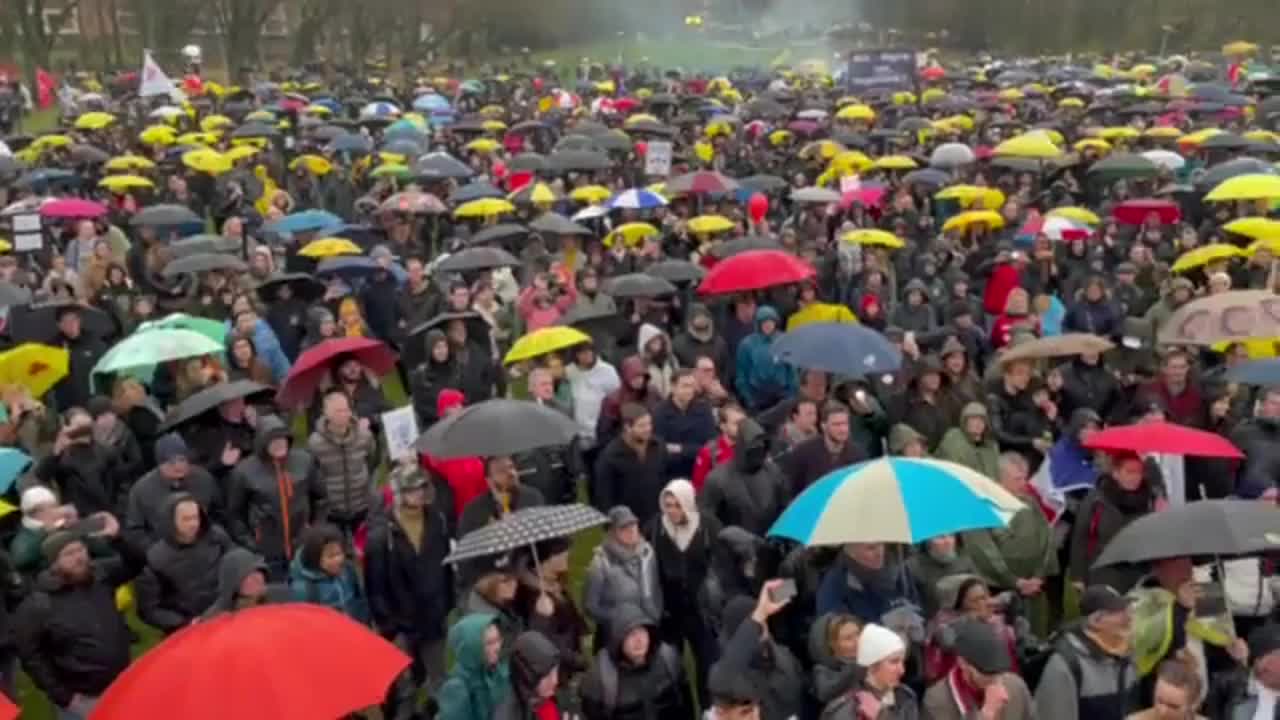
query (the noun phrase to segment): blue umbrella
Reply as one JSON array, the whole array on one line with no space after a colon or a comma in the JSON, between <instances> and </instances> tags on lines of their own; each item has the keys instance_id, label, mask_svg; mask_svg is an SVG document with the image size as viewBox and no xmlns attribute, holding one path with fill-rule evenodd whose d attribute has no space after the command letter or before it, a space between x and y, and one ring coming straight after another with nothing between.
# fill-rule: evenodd
<instances>
[{"instance_id":1,"label":"blue umbrella","mask_svg":"<svg viewBox=\"0 0 1280 720\"><path fill-rule=\"evenodd\" d=\"M367 256L339 256L322 260L316 268L316 275L336 275L345 281L350 282L370 276L382 268L377 261ZM407 273L398 263L392 263L388 270L399 284L407 281Z\"/></svg>"},{"instance_id":2,"label":"blue umbrella","mask_svg":"<svg viewBox=\"0 0 1280 720\"><path fill-rule=\"evenodd\" d=\"M335 137L331 140L327 147L328 151L336 153L348 153L367 154L372 151L373 145L371 140L364 136L352 133L349 133Z\"/></svg>"},{"instance_id":3,"label":"blue umbrella","mask_svg":"<svg viewBox=\"0 0 1280 720\"><path fill-rule=\"evenodd\" d=\"M1228 381L1241 384L1264 386L1280 386L1280 358L1266 358L1246 361L1227 370L1225 377Z\"/></svg>"},{"instance_id":4,"label":"blue umbrella","mask_svg":"<svg viewBox=\"0 0 1280 720\"><path fill-rule=\"evenodd\" d=\"M385 152L403 155L411 159L416 157L425 151L425 144L416 139L401 135L391 139L384 143L380 149Z\"/></svg>"},{"instance_id":5,"label":"blue umbrella","mask_svg":"<svg viewBox=\"0 0 1280 720\"><path fill-rule=\"evenodd\" d=\"M14 448L6 447L0 449L0 494L8 493L17 478L25 472L32 462L32 458L25 453Z\"/></svg>"},{"instance_id":6,"label":"blue umbrella","mask_svg":"<svg viewBox=\"0 0 1280 720\"><path fill-rule=\"evenodd\" d=\"M809 324L783 334L771 345L774 358L799 368L823 371L851 377L858 377L896 372L901 366L901 353L880 333L861 325L825 322Z\"/></svg>"},{"instance_id":7,"label":"blue umbrella","mask_svg":"<svg viewBox=\"0 0 1280 720\"><path fill-rule=\"evenodd\" d=\"M451 105L446 97L435 93L429 93L420 96L415 99L412 104L413 109L420 112L429 113L441 111L451 110Z\"/></svg>"},{"instance_id":8,"label":"blue umbrella","mask_svg":"<svg viewBox=\"0 0 1280 720\"><path fill-rule=\"evenodd\" d=\"M293 233L307 232L343 224L341 218L327 211L314 209L293 213L267 225L263 229L269 232L295 234Z\"/></svg>"},{"instance_id":9,"label":"blue umbrella","mask_svg":"<svg viewBox=\"0 0 1280 720\"><path fill-rule=\"evenodd\" d=\"M1025 505L1001 486L980 473L960 465L944 461L903 458L883 458L838 469L816 481L793 500L770 528L768 535L788 538L809 546L867 542L915 544L945 534L1006 526L1010 517Z\"/></svg>"},{"instance_id":10,"label":"blue umbrella","mask_svg":"<svg viewBox=\"0 0 1280 720\"><path fill-rule=\"evenodd\" d=\"M604 204L609 209L624 209L647 210L667 206L667 201L660 195L644 188L634 188L617 193Z\"/></svg>"},{"instance_id":11,"label":"blue umbrella","mask_svg":"<svg viewBox=\"0 0 1280 720\"><path fill-rule=\"evenodd\" d=\"M34 189L39 189L56 184L78 184L81 180L80 176L73 172L57 168L43 168L30 171L19 177L15 184L16 186Z\"/></svg>"}]
</instances>

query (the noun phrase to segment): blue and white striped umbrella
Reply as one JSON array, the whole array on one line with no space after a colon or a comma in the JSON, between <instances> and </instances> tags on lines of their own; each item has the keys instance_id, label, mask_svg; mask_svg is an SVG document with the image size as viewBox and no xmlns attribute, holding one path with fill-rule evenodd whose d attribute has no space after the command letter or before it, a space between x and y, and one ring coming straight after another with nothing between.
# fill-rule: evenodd
<instances>
[{"instance_id":1,"label":"blue and white striped umbrella","mask_svg":"<svg viewBox=\"0 0 1280 720\"><path fill-rule=\"evenodd\" d=\"M646 210L666 206L667 202L664 198L656 193L644 188L634 188L617 193L604 204L608 210L621 209Z\"/></svg>"},{"instance_id":2,"label":"blue and white striped umbrella","mask_svg":"<svg viewBox=\"0 0 1280 720\"><path fill-rule=\"evenodd\" d=\"M360 112L361 119L385 119L398 117L401 113L400 108L393 103L385 102L373 102L364 106Z\"/></svg>"},{"instance_id":3,"label":"blue and white striped umbrella","mask_svg":"<svg viewBox=\"0 0 1280 720\"><path fill-rule=\"evenodd\" d=\"M943 461L895 457L878 459L842 468L821 478L795 498L770 529L769 535L789 538L809 546L867 542L918 543L941 535L985 528L1005 527L1013 514L1024 507L1022 502L988 477L961 465Z\"/></svg>"}]
</instances>

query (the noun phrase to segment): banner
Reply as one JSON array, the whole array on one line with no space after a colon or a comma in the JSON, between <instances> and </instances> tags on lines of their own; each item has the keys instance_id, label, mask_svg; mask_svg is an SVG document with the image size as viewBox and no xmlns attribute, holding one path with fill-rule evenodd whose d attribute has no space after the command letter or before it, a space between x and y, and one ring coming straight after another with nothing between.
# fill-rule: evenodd
<instances>
[{"instance_id":1,"label":"banner","mask_svg":"<svg viewBox=\"0 0 1280 720\"><path fill-rule=\"evenodd\" d=\"M849 56L848 69L845 80L848 88L854 94L871 90L911 90L915 88L917 69L917 56L915 51L908 49L893 49L889 50L854 51Z\"/></svg>"}]
</instances>

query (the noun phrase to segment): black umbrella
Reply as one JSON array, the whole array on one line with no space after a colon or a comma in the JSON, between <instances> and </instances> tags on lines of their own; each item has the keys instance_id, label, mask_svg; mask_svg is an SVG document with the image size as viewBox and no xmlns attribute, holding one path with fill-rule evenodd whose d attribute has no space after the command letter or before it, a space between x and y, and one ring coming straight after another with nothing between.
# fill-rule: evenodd
<instances>
[{"instance_id":1,"label":"black umbrella","mask_svg":"<svg viewBox=\"0 0 1280 720\"><path fill-rule=\"evenodd\" d=\"M263 302L270 303L275 301L278 295L278 291L282 286L287 286L291 289L293 296L307 303L312 303L322 298L327 288L323 283L306 273L286 273L274 275L257 287L256 291Z\"/></svg>"},{"instance_id":2,"label":"black umbrella","mask_svg":"<svg viewBox=\"0 0 1280 720\"><path fill-rule=\"evenodd\" d=\"M495 522L472 531L462 537L444 562L450 564L483 557L501 554L549 540L567 537L579 532L608 523L608 517L589 505L575 504L530 507L515 512Z\"/></svg>"},{"instance_id":3,"label":"black umbrella","mask_svg":"<svg viewBox=\"0 0 1280 720\"><path fill-rule=\"evenodd\" d=\"M1241 500L1203 500L1141 516L1126 526L1107 544L1092 567L1141 563L1155 560L1182 557L1206 558L1250 555L1280 550L1280 509L1273 504Z\"/></svg>"},{"instance_id":4,"label":"black umbrella","mask_svg":"<svg viewBox=\"0 0 1280 720\"><path fill-rule=\"evenodd\" d=\"M643 273L631 273L614 277L606 280L602 289L605 293L618 298L649 298L676 293L677 289L672 283L659 277Z\"/></svg>"},{"instance_id":5,"label":"black umbrella","mask_svg":"<svg viewBox=\"0 0 1280 720\"><path fill-rule=\"evenodd\" d=\"M706 272L703 268L691 262L677 259L670 259L655 263L645 268L644 273L665 280L674 284L699 281L705 276Z\"/></svg>"},{"instance_id":6,"label":"black umbrella","mask_svg":"<svg viewBox=\"0 0 1280 720\"><path fill-rule=\"evenodd\" d=\"M530 223L529 227L537 232L552 235L592 235L590 230L557 213L547 212Z\"/></svg>"},{"instance_id":7,"label":"black umbrella","mask_svg":"<svg viewBox=\"0 0 1280 720\"><path fill-rule=\"evenodd\" d=\"M243 272L248 268L243 260L231 255L223 254L197 253L176 259L168 263L161 273L166 277L174 277L178 275L223 270L229 270L235 272Z\"/></svg>"},{"instance_id":8,"label":"black umbrella","mask_svg":"<svg viewBox=\"0 0 1280 720\"><path fill-rule=\"evenodd\" d=\"M362 135L348 132L332 137L326 147L327 151L334 153L368 154L372 151L373 145L370 139Z\"/></svg>"},{"instance_id":9,"label":"black umbrella","mask_svg":"<svg viewBox=\"0 0 1280 720\"><path fill-rule=\"evenodd\" d=\"M1246 147L1250 144L1248 140L1236 134L1224 132L1219 134L1214 135L1204 140L1200 145L1200 149L1205 149L1238 150Z\"/></svg>"},{"instance_id":10,"label":"black umbrella","mask_svg":"<svg viewBox=\"0 0 1280 720\"><path fill-rule=\"evenodd\" d=\"M548 158L549 165L556 171L594 171L606 169L612 165L607 155L601 151L579 150L554 151Z\"/></svg>"},{"instance_id":11,"label":"black umbrella","mask_svg":"<svg viewBox=\"0 0 1280 720\"><path fill-rule=\"evenodd\" d=\"M437 264L435 269L440 272L466 272L480 270L489 270L501 267L517 267L521 265L521 261L508 252L499 248L489 247L471 247L450 255Z\"/></svg>"},{"instance_id":12,"label":"black umbrella","mask_svg":"<svg viewBox=\"0 0 1280 720\"><path fill-rule=\"evenodd\" d=\"M549 169L550 166L546 157L540 154L531 152L527 152L514 156L508 164L509 169L516 172L543 172Z\"/></svg>"},{"instance_id":13,"label":"black umbrella","mask_svg":"<svg viewBox=\"0 0 1280 720\"><path fill-rule=\"evenodd\" d=\"M447 153L441 152L433 152L425 155L417 159L412 166L412 172L417 177L432 180L455 179L462 179L471 177L474 173L470 167Z\"/></svg>"},{"instance_id":14,"label":"black umbrella","mask_svg":"<svg viewBox=\"0 0 1280 720\"><path fill-rule=\"evenodd\" d=\"M548 130L552 127L543 122L534 120L529 120L517 124L510 127L510 131L515 132L532 132L542 130Z\"/></svg>"},{"instance_id":15,"label":"black umbrella","mask_svg":"<svg viewBox=\"0 0 1280 720\"><path fill-rule=\"evenodd\" d=\"M943 187L951 182L951 176L944 171L933 168L925 168L910 172L903 176L902 182L909 185L914 184L937 188Z\"/></svg>"},{"instance_id":16,"label":"black umbrella","mask_svg":"<svg viewBox=\"0 0 1280 720\"><path fill-rule=\"evenodd\" d=\"M631 134L646 134L667 137L673 136L675 131L671 128L661 123L646 119L643 119L626 125L626 131Z\"/></svg>"},{"instance_id":17,"label":"black umbrella","mask_svg":"<svg viewBox=\"0 0 1280 720\"><path fill-rule=\"evenodd\" d=\"M1271 164L1259 159L1248 157L1242 157L1220 163L1207 169L1203 175L1195 180L1196 189L1206 192L1227 180L1240 175L1251 174L1273 174L1277 171Z\"/></svg>"},{"instance_id":18,"label":"black umbrella","mask_svg":"<svg viewBox=\"0 0 1280 720\"><path fill-rule=\"evenodd\" d=\"M595 137L584 134L572 134L562 137L555 145L552 152L567 151L592 151L605 149L597 143ZM600 132L607 132L607 128L602 127Z\"/></svg>"},{"instance_id":19,"label":"black umbrella","mask_svg":"<svg viewBox=\"0 0 1280 720\"><path fill-rule=\"evenodd\" d=\"M249 123L238 128L231 133L230 138L272 138L276 137L281 133L274 127L264 123Z\"/></svg>"},{"instance_id":20,"label":"black umbrella","mask_svg":"<svg viewBox=\"0 0 1280 720\"><path fill-rule=\"evenodd\" d=\"M634 147L634 142L626 133L619 130L613 130L603 134L597 135L592 138L599 147L607 151L612 151L623 152L632 150Z\"/></svg>"},{"instance_id":21,"label":"black umbrella","mask_svg":"<svg viewBox=\"0 0 1280 720\"><path fill-rule=\"evenodd\" d=\"M442 328L450 322L457 320L463 321L467 328L468 338L479 338L486 337L489 332L489 326L487 321L477 313L473 311L466 311L462 312L448 312L442 313L411 329L409 335L418 335L437 328Z\"/></svg>"},{"instance_id":22,"label":"black umbrella","mask_svg":"<svg viewBox=\"0 0 1280 720\"><path fill-rule=\"evenodd\" d=\"M781 249L780 245L771 239L759 236L747 236L712 246L711 254L718 259L725 259L745 251L766 249L771 250Z\"/></svg>"},{"instance_id":23,"label":"black umbrella","mask_svg":"<svg viewBox=\"0 0 1280 720\"><path fill-rule=\"evenodd\" d=\"M788 187L789 183L784 179L774 175L758 174L739 179L738 183L741 189L753 192L767 193L777 191Z\"/></svg>"},{"instance_id":24,"label":"black umbrella","mask_svg":"<svg viewBox=\"0 0 1280 720\"><path fill-rule=\"evenodd\" d=\"M160 430L167 431L196 418L226 402L238 399L250 399L260 395L262 400L269 400L274 391L272 387L247 380L240 380L232 382L218 383L192 395L171 410Z\"/></svg>"},{"instance_id":25,"label":"black umbrella","mask_svg":"<svg viewBox=\"0 0 1280 720\"><path fill-rule=\"evenodd\" d=\"M486 182L474 182L463 186L453 193L449 199L451 203L460 204L483 198L503 198L506 194L500 189Z\"/></svg>"},{"instance_id":26,"label":"black umbrella","mask_svg":"<svg viewBox=\"0 0 1280 720\"><path fill-rule=\"evenodd\" d=\"M422 153L425 148L423 144L415 140L405 137L400 137L385 143L379 150L389 153L403 155L411 158L417 156Z\"/></svg>"},{"instance_id":27,"label":"black umbrella","mask_svg":"<svg viewBox=\"0 0 1280 720\"><path fill-rule=\"evenodd\" d=\"M104 163L111 157L108 153L95 146L87 144L75 144L70 147L69 152L71 158L77 163L87 165L96 165Z\"/></svg>"},{"instance_id":28,"label":"black umbrella","mask_svg":"<svg viewBox=\"0 0 1280 720\"><path fill-rule=\"evenodd\" d=\"M471 245L482 245L528 234L529 230L525 226L514 223L504 223L487 227L473 235L467 242ZM511 266L517 266L518 262Z\"/></svg>"},{"instance_id":29,"label":"black umbrella","mask_svg":"<svg viewBox=\"0 0 1280 720\"><path fill-rule=\"evenodd\" d=\"M174 242L169 246L175 258L182 258L199 254L239 253L242 248L242 240L211 234L200 234L180 239Z\"/></svg>"},{"instance_id":30,"label":"black umbrella","mask_svg":"<svg viewBox=\"0 0 1280 720\"><path fill-rule=\"evenodd\" d=\"M562 446L571 442L578 433L577 423L567 415L559 411L533 402L505 399L494 399L468 406L457 414L436 423L415 442L415 448L439 458L507 456L546 447Z\"/></svg>"},{"instance_id":31,"label":"black umbrella","mask_svg":"<svg viewBox=\"0 0 1280 720\"><path fill-rule=\"evenodd\" d=\"M1160 173L1160 168L1149 159L1141 155L1126 153L1116 153L1094 163L1088 171L1088 176L1093 180L1104 183L1110 183L1125 179L1153 177Z\"/></svg>"},{"instance_id":32,"label":"black umbrella","mask_svg":"<svg viewBox=\"0 0 1280 720\"><path fill-rule=\"evenodd\" d=\"M80 314L82 332L101 338L108 337L116 331L115 323L106 313L96 308L88 307L69 301L56 301L29 305L15 305L10 308L7 325L8 336L14 343L33 342L52 344L59 335L57 320L59 312L64 308L75 308Z\"/></svg>"},{"instance_id":33,"label":"black umbrella","mask_svg":"<svg viewBox=\"0 0 1280 720\"><path fill-rule=\"evenodd\" d=\"M186 206L174 204L160 204L146 207L137 212L130 221L130 225L143 227L172 226L191 224L202 224L203 220Z\"/></svg>"}]
</instances>

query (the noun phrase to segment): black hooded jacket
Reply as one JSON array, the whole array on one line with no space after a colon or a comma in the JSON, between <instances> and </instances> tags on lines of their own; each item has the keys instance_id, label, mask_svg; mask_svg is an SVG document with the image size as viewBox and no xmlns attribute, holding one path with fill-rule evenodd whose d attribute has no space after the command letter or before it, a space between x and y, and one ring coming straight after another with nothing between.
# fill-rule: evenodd
<instances>
[{"instance_id":1,"label":"black hooded jacket","mask_svg":"<svg viewBox=\"0 0 1280 720\"><path fill-rule=\"evenodd\" d=\"M747 567L756 568L764 542L760 537L736 526L729 526L720 531L712 548L710 568L698 595L698 602L705 626L717 638L723 638L724 612L730 601L737 597L755 598L761 586L757 573L747 576Z\"/></svg>"},{"instance_id":2,"label":"black hooded jacket","mask_svg":"<svg viewBox=\"0 0 1280 720\"><path fill-rule=\"evenodd\" d=\"M196 499L187 493L176 493L169 498L163 518L169 521L157 530L160 537L149 549L146 556L147 565L135 583L139 616L146 623L168 634L185 626L204 612L217 597L217 573L223 555L234 546L226 532L210 522L206 512L200 507L200 532L191 544L182 544L177 541L174 515L178 503Z\"/></svg>"},{"instance_id":3,"label":"black hooded jacket","mask_svg":"<svg viewBox=\"0 0 1280 720\"><path fill-rule=\"evenodd\" d=\"M438 396L443 389L460 389L459 373L450 347L448 359L443 362L436 361L431 353L431 348L438 342L446 340L442 331L433 328L425 334L426 359L415 369L411 372L411 393L414 407L420 426L424 430L439 420L438 409ZM466 401L471 402L472 398L467 397Z\"/></svg>"},{"instance_id":4,"label":"black hooded jacket","mask_svg":"<svg viewBox=\"0 0 1280 720\"><path fill-rule=\"evenodd\" d=\"M582 712L586 720L661 720L690 717L692 712L679 654L671 646L661 643L655 628L643 610L633 604L627 603L616 608L609 622L607 647L597 653L595 662L584 678L581 687ZM650 634L649 652L643 664L635 665L625 658L622 648L626 636L638 627L646 627Z\"/></svg>"},{"instance_id":5,"label":"black hooded jacket","mask_svg":"<svg viewBox=\"0 0 1280 720\"><path fill-rule=\"evenodd\" d=\"M239 588L246 578L253 572L260 572L269 577L268 569L261 557L240 547L233 547L224 554L219 564L217 574L217 591L215 599L202 615L202 619L210 619L223 613L235 611L241 603ZM290 602L291 596L287 586L273 584L268 586L264 597L259 600L258 605Z\"/></svg>"},{"instance_id":6,"label":"black hooded jacket","mask_svg":"<svg viewBox=\"0 0 1280 720\"><path fill-rule=\"evenodd\" d=\"M755 606L754 598L740 596L731 600L725 609L723 656L735 667L743 669L756 687L761 689L761 720L783 720L794 717L800 717L805 707L807 680L805 669L787 647L776 642L764 633L764 629L750 617Z\"/></svg>"},{"instance_id":7,"label":"black hooded jacket","mask_svg":"<svg viewBox=\"0 0 1280 720\"><path fill-rule=\"evenodd\" d=\"M491 720L537 720L537 706L536 689L541 680L560 665L560 654L555 644L540 632L530 631L518 635L512 646L509 663L512 691L495 710Z\"/></svg>"},{"instance_id":8,"label":"black hooded jacket","mask_svg":"<svg viewBox=\"0 0 1280 720\"><path fill-rule=\"evenodd\" d=\"M731 461L717 466L710 473L698 498L699 509L706 515L712 516L723 526L739 526L751 533L763 536L787 504L788 497L783 478L775 464L767 458L770 439L757 422L745 418L740 425L736 451Z\"/></svg>"}]
</instances>

